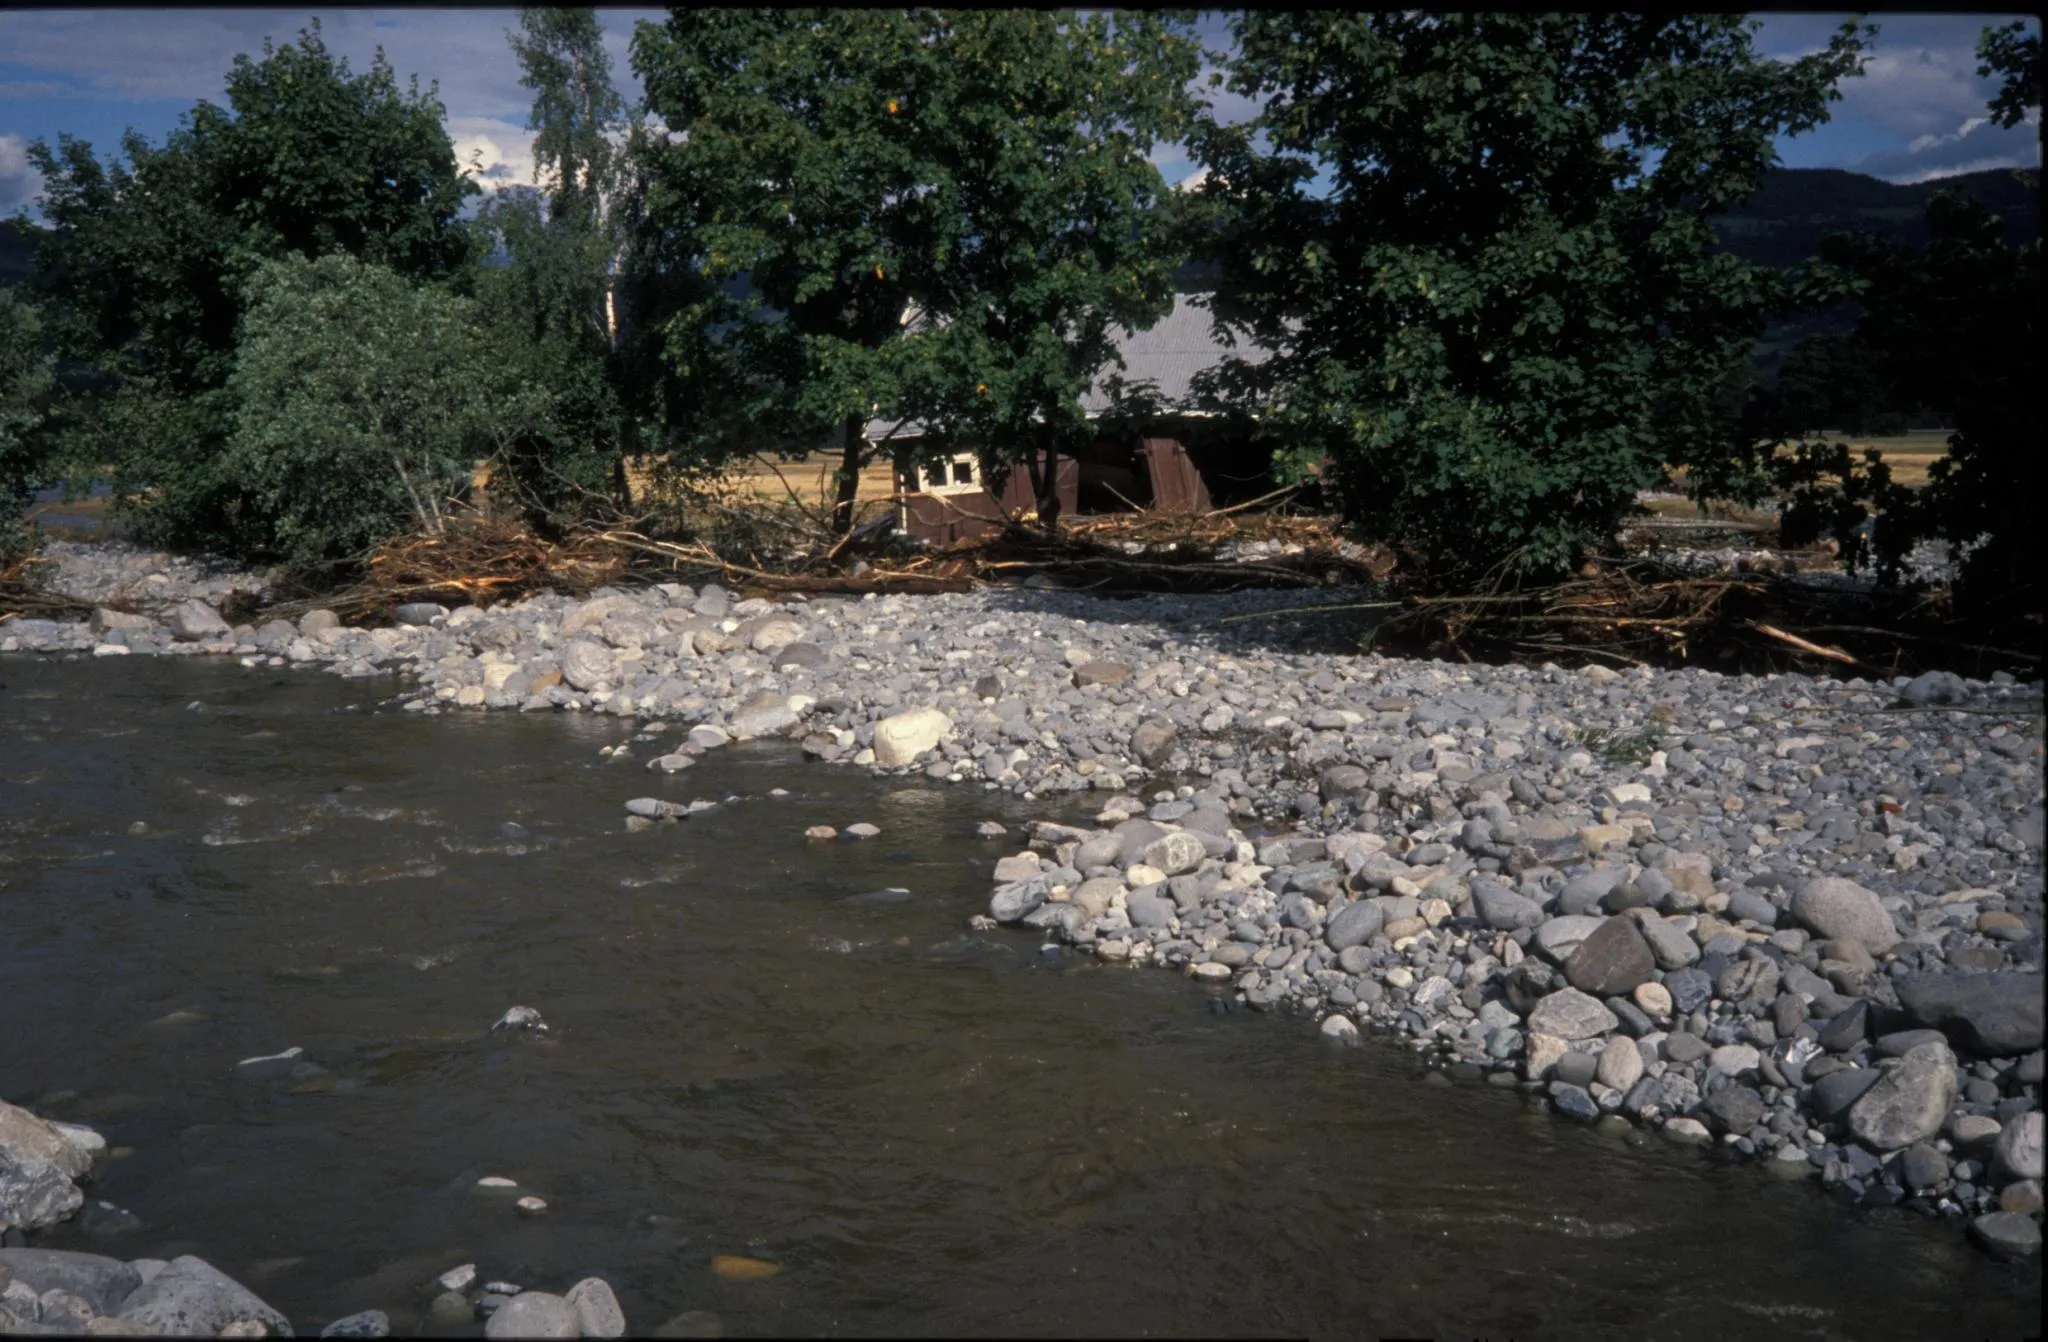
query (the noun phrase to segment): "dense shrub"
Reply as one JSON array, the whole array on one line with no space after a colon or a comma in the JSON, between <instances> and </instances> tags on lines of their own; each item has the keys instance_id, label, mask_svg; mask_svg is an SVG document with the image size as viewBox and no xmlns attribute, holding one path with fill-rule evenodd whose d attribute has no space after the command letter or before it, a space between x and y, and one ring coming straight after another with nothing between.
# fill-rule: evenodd
<instances>
[{"instance_id":1,"label":"dense shrub","mask_svg":"<svg viewBox=\"0 0 2048 1342\"><path fill-rule=\"evenodd\" d=\"M382 55L361 75L326 50L316 24L296 44L266 45L260 61L238 55L226 79L227 107L200 102L159 146L132 132L104 163L85 142L68 137L29 150L44 183L42 210L50 226L37 235L36 277L61 355L107 374L104 403L80 405L73 449L88 465L111 466L139 533L160 543L249 554L270 541L267 519L223 451L234 428L234 402L226 392L249 278L267 258L347 252L423 279L461 274L472 261L471 240L455 216L474 185L461 177L434 92L401 87Z\"/></svg>"},{"instance_id":2,"label":"dense shrub","mask_svg":"<svg viewBox=\"0 0 2048 1342\"><path fill-rule=\"evenodd\" d=\"M314 261L291 258L266 264L249 283L242 334L229 387L238 407L222 469L243 488L274 549L295 565L310 566L349 560L396 533L441 528L450 498L462 490L475 460L492 455L534 409L478 323L475 303L431 286L415 287L390 270L337 253Z\"/></svg>"}]
</instances>

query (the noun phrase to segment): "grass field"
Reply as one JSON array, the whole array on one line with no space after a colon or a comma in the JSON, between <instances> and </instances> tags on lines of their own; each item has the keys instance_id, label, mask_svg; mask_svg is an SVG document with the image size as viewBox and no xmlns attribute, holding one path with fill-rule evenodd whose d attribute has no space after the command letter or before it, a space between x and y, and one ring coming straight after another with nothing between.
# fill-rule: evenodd
<instances>
[{"instance_id":1,"label":"grass field","mask_svg":"<svg viewBox=\"0 0 2048 1342\"><path fill-rule=\"evenodd\" d=\"M1859 457L1866 448L1877 448L1890 468L1895 482L1908 487L1918 487L1927 483L1929 464L1946 454L1947 447L1947 432L1937 432L1866 438L1830 437L1828 441L1844 441Z\"/></svg>"}]
</instances>

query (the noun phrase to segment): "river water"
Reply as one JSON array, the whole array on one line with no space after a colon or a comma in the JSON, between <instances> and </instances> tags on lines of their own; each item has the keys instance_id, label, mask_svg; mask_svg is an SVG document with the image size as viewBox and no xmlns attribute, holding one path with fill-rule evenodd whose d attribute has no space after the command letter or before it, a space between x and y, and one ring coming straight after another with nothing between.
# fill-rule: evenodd
<instances>
[{"instance_id":1,"label":"river water","mask_svg":"<svg viewBox=\"0 0 2048 1342\"><path fill-rule=\"evenodd\" d=\"M2010 1337L2038 1331L2040 1269L1987 1259L1951 1224L1845 1210L1818 1189L1653 1142L1641 1147L1528 1110L1517 1092L1433 1078L1392 1046L1331 1049L1306 1022L1218 1009L1221 995L1160 971L1099 967L1014 932L968 933L1002 844L973 838L976 822L1048 815L979 789L906 787L765 746L731 748L668 780L597 753L633 730L615 717L376 712L391 684L137 658L63 663L0 657L0 1097L98 1127L124 1154L91 1192L140 1218L47 1231L40 1243L132 1257L200 1253L306 1325L370 1306L414 1329L439 1271L474 1260L484 1275L556 1290L591 1272L612 1281L637 1332L686 1309L715 1312L729 1333L1728 1338ZM650 793L722 804L677 825L626 834L622 801ZM235 1080L234 1062L298 1045L328 1073L300 1083ZM480 1175L508 1176L550 1204L535 1220L473 1187ZM488 1030L513 1003L536 1006L554 1028L543 1038ZM772 1278L733 1281L712 1270L723 1253L779 1264ZM869 842L805 843L806 826L879 824Z\"/></svg>"}]
</instances>

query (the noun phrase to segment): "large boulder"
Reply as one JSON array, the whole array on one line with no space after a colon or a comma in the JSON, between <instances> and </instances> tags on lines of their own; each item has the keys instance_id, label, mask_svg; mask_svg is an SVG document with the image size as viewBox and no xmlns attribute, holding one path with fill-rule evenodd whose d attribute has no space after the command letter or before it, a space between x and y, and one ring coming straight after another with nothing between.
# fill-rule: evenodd
<instances>
[{"instance_id":1,"label":"large boulder","mask_svg":"<svg viewBox=\"0 0 2048 1342\"><path fill-rule=\"evenodd\" d=\"M1003 885L994 890L990 903L990 916L1001 924L1014 924L1045 902L1047 882L1043 876L1035 876L1027 879Z\"/></svg>"},{"instance_id":2,"label":"large boulder","mask_svg":"<svg viewBox=\"0 0 2048 1342\"><path fill-rule=\"evenodd\" d=\"M88 1129L73 1129L48 1122L27 1111L0 1100L0 1226L35 1229L61 1222L80 1210L84 1197L73 1181L90 1175L95 1146L104 1147Z\"/></svg>"},{"instance_id":3,"label":"large boulder","mask_svg":"<svg viewBox=\"0 0 2048 1342\"><path fill-rule=\"evenodd\" d=\"M1957 1097L1954 1056L1944 1042L1927 1042L1910 1049L1898 1067L1888 1072L1848 1109L1848 1125L1852 1133L1867 1146L1880 1152L1902 1149L1938 1136Z\"/></svg>"},{"instance_id":4,"label":"large boulder","mask_svg":"<svg viewBox=\"0 0 2048 1342\"><path fill-rule=\"evenodd\" d=\"M1979 974L1910 974L1894 981L1901 1007L1917 1026L1942 1030L1958 1047L1980 1056L1997 1057L2021 1055L2042 1048L2044 1036L2043 976L2014 972L1995 972Z\"/></svg>"},{"instance_id":5,"label":"large boulder","mask_svg":"<svg viewBox=\"0 0 2048 1342\"><path fill-rule=\"evenodd\" d=\"M1324 927L1324 939L1331 949L1341 952L1350 948L1363 945L1379 934L1384 924L1384 908L1373 899L1364 899L1346 905L1328 919Z\"/></svg>"},{"instance_id":6,"label":"large boulder","mask_svg":"<svg viewBox=\"0 0 2048 1342\"><path fill-rule=\"evenodd\" d=\"M1155 717L1142 722L1133 732L1131 740L1132 753L1141 765L1149 770L1158 770L1166 764L1171 756L1177 742L1177 728L1170 719Z\"/></svg>"},{"instance_id":7,"label":"large boulder","mask_svg":"<svg viewBox=\"0 0 2048 1342\"><path fill-rule=\"evenodd\" d=\"M627 1329L622 1309L610 1285L600 1278L592 1277L577 1282L566 1294L565 1301L577 1315L582 1336L590 1338L616 1338L625 1336Z\"/></svg>"},{"instance_id":8,"label":"large boulder","mask_svg":"<svg viewBox=\"0 0 2048 1342\"><path fill-rule=\"evenodd\" d=\"M1602 917L1589 915L1565 915L1549 919L1536 929L1533 944L1536 951L1561 968L1567 963L1572 955L1605 921Z\"/></svg>"},{"instance_id":9,"label":"large boulder","mask_svg":"<svg viewBox=\"0 0 2048 1342\"><path fill-rule=\"evenodd\" d=\"M178 640L197 641L227 636L233 631L217 610L203 602L196 600L189 600L180 603L169 612L165 622Z\"/></svg>"},{"instance_id":10,"label":"large boulder","mask_svg":"<svg viewBox=\"0 0 2048 1342\"><path fill-rule=\"evenodd\" d=\"M1820 876L1805 883L1792 897L1791 912L1798 923L1819 939L1856 942L1873 956L1887 951L1900 940L1895 925L1875 893L1846 877Z\"/></svg>"},{"instance_id":11,"label":"large boulder","mask_svg":"<svg viewBox=\"0 0 2048 1342\"><path fill-rule=\"evenodd\" d=\"M563 655L561 671L563 679L575 690L589 692L601 684L609 684L618 673L616 655L602 643L586 639L579 639L570 643Z\"/></svg>"},{"instance_id":12,"label":"large boulder","mask_svg":"<svg viewBox=\"0 0 2048 1342\"><path fill-rule=\"evenodd\" d=\"M1192 871L1206 855L1206 849L1199 838L1185 831L1175 831L1163 835L1145 846L1141 856L1144 863L1157 869L1170 877Z\"/></svg>"},{"instance_id":13,"label":"large boulder","mask_svg":"<svg viewBox=\"0 0 2048 1342\"><path fill-rule=\"evenodd\" d=\"M1994 1152L1994 1167L2005 1180L2038 1179L2044 1178L2044 1119L2041 1111L2035 1110L2018 1116L1998 1134Z\"/></svg>"},{"instance_id":14,"label":"large boulder","mask_svg":"<svg viewBox=\"0 0 2048 1342\"><path fill-rule=\"evenodd\" d=\"M1618 1024L1618 1017L1600 1001L1575 988L1567 987L1543 997L1528 1015L1529 1030L1568 1041L1588 1038L1611 1032Z\"/></svg>"},{"instance_id":15,"label":"large boulder","mask_svg":"<svg viewBox=\"0 0 2048 1342\"><path fill-rule=\"evenodd\" d=\"M1630 919L1615 917L1608 919L1587 936L1571 954L1564 967L1567 979L1573 987L1593 996L1602 998L1626 994L1642 983L1650 980L1655 964L1651 949Z\"/></svg>"},{"instance_id":16,"label":"large boulder","mask_svg":"<svg viewBox=\"0 0 2048 1342\"><path fill-rule=\"evenodd\" d=\"M1476 912L1487 927L1498 930L1510 930L1539 927L1546 917L1540 904L1496 882L1475 881L1470 888Z\"/></svg>"},{"instance_id":17,"label":"large boulder","mask_svg":"<svg viewBox=\"0 0 2048 1342\"><path fill-rule=\"evenodd\" d=\"M877 763L889 767L907 765L935 747L951 733L952 725L950 717L935 707L913 710L882 719L875 726L873 747Z\"/></svg>"},{"instance_id":18,"label":"large boulder","mask_svg":"<svg viewBox=\"0 0 2048 1342\"><path fill-rule=\"evenodd\" d=\"M800 720L800 715L785 696L774 691L763 690L752 693L737 706L730 721L731 735L734 740L756 739L785 732Z\"/></svg>"},{"instance_id":19,"label":"large boulder","mask_svg":"<svg viewBox=\"0 0 2048 1342\"><path fill-rule=\"evenodd\" d=\"M563 1297L540 1291L524 1291L509 1300L495 1311L485 1325L485 1337L491 1339L574 1339L582 1336L582 1324L577 1311Z\"/></svg>"},{"instance_id":20,"label":"large boulder","mask_svg":"<svg viewBox=\"0 0 2048 1342\"><path fill-rule=\"evenodd\" d=\"M142 1285L142 1275L133 1264L95 1254L37 1248L0 1249L0 1280L10 1273L13 1280L29 1287L38 1294L58 1289L85 1301L97 1315L117 1314L127 1298Z\"/></svg>"},{"instance_id":21,"label":"large boulder","mask_svg":"<svg viewBox=\"0 0 2048 1342\"><path fill-rule=\"evenodd\" d=\"M288 1319L257 1296L200 1258L188 1255L176 1258L127 1298L118 1317L123 1321L174 1336L218 1336L232 1324L251 1322L261 1325L270 1336L290 1336L292 1331Z\"/></svg>"}]
</instances>

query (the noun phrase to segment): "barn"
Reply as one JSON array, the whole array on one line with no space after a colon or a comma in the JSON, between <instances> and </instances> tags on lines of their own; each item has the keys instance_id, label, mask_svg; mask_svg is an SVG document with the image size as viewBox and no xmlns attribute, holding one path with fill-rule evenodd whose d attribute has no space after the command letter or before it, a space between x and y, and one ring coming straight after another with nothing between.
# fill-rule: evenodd
<instances>
[{"instance_id":1,"label":"barn","mask_svg":"<svg viewBox=\"0 0 2048 1342\"><path fill-rule=\"evenodd\" d=\"M1227 350L1212 334L1211 313L1180 295L1173 310L1148 330L1124 334L1118 343L1124 384L1148 391L1160 408L1156 417L1135 431L1109 431L1057 462L1056 485L1062 516L1083 516L1144 508L1172 512L1206 512L1219 500L1261 487L1266 470L1239 442L1217 439L1217 418L1196 407L1191 394L1194 375L1218 365L1230 354L1255 362L1263 353L1250 345ZM898 526L913 537L935 545L970 540L999 530L1005 520L1036 509L1028 471L1021 463L984 479L978 452L965 451L898 470ZM917 423L870 422L866 435L877 451L909 458L923 432ZM1113 406L1104 376L1082 402L1091 420L1105 416Z\"/></svg>"}]
</instances>

